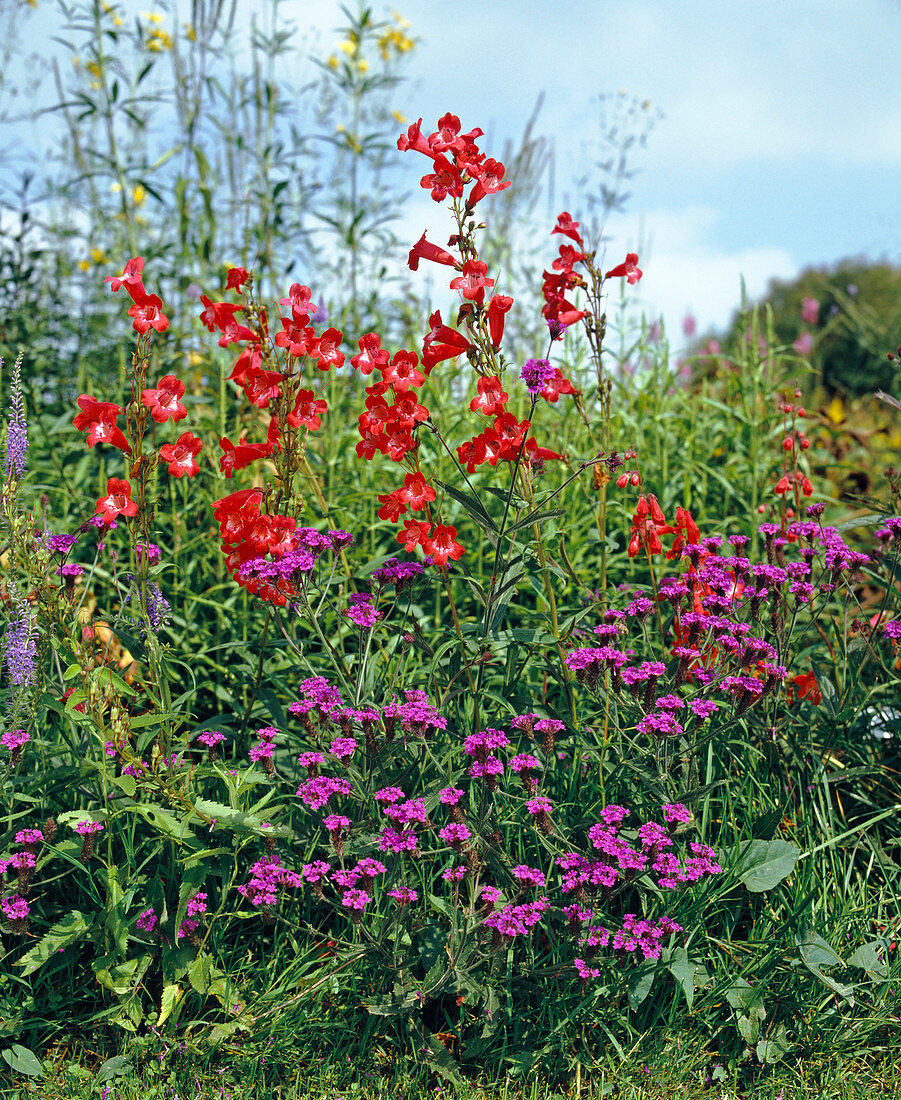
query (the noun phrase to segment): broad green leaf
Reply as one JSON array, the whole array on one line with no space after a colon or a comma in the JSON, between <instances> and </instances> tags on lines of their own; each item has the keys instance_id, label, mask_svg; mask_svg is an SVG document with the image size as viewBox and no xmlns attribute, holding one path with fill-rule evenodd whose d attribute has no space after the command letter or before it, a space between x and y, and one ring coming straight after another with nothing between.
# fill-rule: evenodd
<instances>
[{"instance_id":1,"label":"broad green leaf","mask_svg":"<svg viewBox=\"0 0 901 1100\"><path fill-rule=\"evenodd\" d=\"M481 526L487 531L496 535L499 532L495 522L478 499L471 494L462 491L453 486L436 479L435 483L450 497L460 503L468 514Z\"/></svg>"},{"instance_id":2,"label":"broad green leaf","mask_svg":"<svg viewBox=\"0 0 901 1100\"><path fill-rule=\"evenodd\" d=\"M116 1076L126 1074L131 1068L132 1064L129 1058L125 1055L116 1055L105 1061L98 1069L95 1079L97 1083L102 1083Z\"/></svg>"},{"instance_id":3,"label":"broad green leaf","mask_svg":"<svg viewBox=\"0 0 901 1100\"><path fill-rule=\"evenodd\" d=\"M112 776L110 781L117 786L129 797L134 797L136 789L136 780L134 776L130 775Z\"/></svg>"},{"instance_id":4,"label":"broad green leaf","mask_svg":"<svg viewBox=\"0 0 901 1100\"><path fill-rule=\"evenodd\" d=\"M887 944L883 941L877 940L859 946L848 959L848 965L859 967L865 970L869 978L873 981L882 981L888 977L888 969L884 959L884 954ZM880 952L884 953L880 959Z\"/></svg>"},{"instance_id":5,"label":"broad green leaf","mask_svg":"<svg viewBox=\"0 0 901 1100\"><path fill-rule=\"evenodd\" d=\"M158 1027L163 1025L183 995L183 991L180 985L174 984L168 984L164 988L161 1000L160 1012L157 1021L156 1026Z\"/></svg>"},{"instance_id":6,"label":"broad green leaf","mask_svg":"<svg viewBox=\"0 0 901 1100\"><path fill-rule=\"evenodd\" d=\"M801 959L807 969L822 982L850 1004L854 1004L854 985L847 986L834 980L822 970L822 966L844 966L843 961L825 940L809 930L795 936Z\"/></svg>"},{"instance_id":7,"label":"broad green leaf","mask_svg":"<svg viewBox=\"0 0 901 1100\"><path fill-rule=\"evenodd\" d=\"M650 993L657 971L656 966L640 967L630 981L628 988L628 1000L633 1011L637 1010Z\"/></svg>"},{"instance_id":8,"label":"broad green leaf","mask_svg":"<svg viewBox=\"0 0 901 1100\"><path fill-rule=\"evenodd\" d=\"M118 691L127 696L131 696L135 695L135 689L130 686L119 676L106 666L102 666L93 670L91 674L91 679L105 686L113 687Z\"/></svg>"},{"instance_id":9,"label":"broad green leaf","mask_svg":"<svg viewBox=\"0 0 901 1100\"><path fill-rule=\"evenodd\" d=\"M695 991L694 977L699 967L697 963L691 962L688 958L687 950L683 947L675 950L669 963L668 968L675 979L681 986L686 996L688 1007L692 1007Z\"/></svg>"},{"instance_id":10,"label":"broad green leaf","mask_svg":"<svg viewBox=\"0 0 901 1100\"><path fill-rule=\"evenodd\" d=\"M800 849L787 841L779 840L755 840L741 843L723 855L727 865L732 864L732 868L740 881L750 892L764 892L772 889L792 872L800 856Z\"/></svg>"},{"instance_id":11,"label":"broad green leaf","mask_svg":"<svg viewBox=\"0 0 901 1100\"><path fill-rule=\"evenodd\" d=\"M41 1063L31 1050L19 1044L15 1044L10 1048L0 1051L0 1055L13 1071L32 1077L42 1076L44 1071Z\"/></svg>"},{"instance_id":12,"label":"broad green leaf","mask_svg":"<svg viewBox=\"0 0 901 1100\"><path fill-rule=\"evenodd\" d=\"M791 1043L788 1038L785 1024L779 1024L768 1038L757 1043L756 1054L759 1061L763 1064L774 1064L780 1061L791 1047Z\"/></svg>"},{"instance_id":13,"label":"broad green leaf","mask_svg":"<svg viewBox=\"0 0 901 1100\"><path fill-rule=\"evenodd\" d=\"M195 991L203 997L209 992L212 959L208 954L200 953L187 968L188 980Z\"/></svg>"},{"instance_id":14,"label":"broad green leaf","mask_svg":"<svg viewBox=\"0 0 901 1100\"><path fill-rule=\"evenodd\" d=\"M23 977L33 973L46 963L51 957L85 936L92 926L85 914L76 910L69 913L49 929L37 944L14 964L22 969Z\"/></svg>"}]
</instances>

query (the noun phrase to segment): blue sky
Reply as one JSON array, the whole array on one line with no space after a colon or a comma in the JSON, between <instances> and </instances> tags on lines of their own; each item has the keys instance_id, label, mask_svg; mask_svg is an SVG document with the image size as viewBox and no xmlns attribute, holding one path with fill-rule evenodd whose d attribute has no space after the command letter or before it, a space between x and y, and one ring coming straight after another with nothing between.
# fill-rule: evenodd
<instances>
[{"instance_id":1,"label":"blue sky","mask_svg":"<svg viewBox=\"0 0 901 1100\"><path fill-rule=\"evenodd\" d=\"M554 140L556 207L581 217L575 181L586 162L586 147L598 137L598 94L646 100L662 116L636 160L628 210L607 223L611 263L638 249L644 271L639 301L652 315L662 311L672 333L687 310L695 314L700 329L725 324L739 300L742 276L753 299L763 292L769 277L790 277L809 264L826 264L851 255L901 261L901 203L897 184L901 167L901 93L898 88L901 0L628 0L571 0L567 4L516 0L397 0L393 5L372 4L378 17L396 8L421 42L407 65L411 83L398 89L397 110L431 128L447 109L459 115L465 127L481 126L488 136L481 145L498 156L505 139L519 137L541 91L546 94L537 129ZM320 34L319 52L330 49L343 18L337 0L281 0L281 14ZM409 205L400 228L415 240L436 214L424 192ZM32 47L45 44L55 4L42 0L28 22ZM262 0L238 0L243 16L263 10ZM179 22L188 17L188 3L165 5ZM164 5L128 0L127 11L153 10Z\"/></svg>"}]
</instances>

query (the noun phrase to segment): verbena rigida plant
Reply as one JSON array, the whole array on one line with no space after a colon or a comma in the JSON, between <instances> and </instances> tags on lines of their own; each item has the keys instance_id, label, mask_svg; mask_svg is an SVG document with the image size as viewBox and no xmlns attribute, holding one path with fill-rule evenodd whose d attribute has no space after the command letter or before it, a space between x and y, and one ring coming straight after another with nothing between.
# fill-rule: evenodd
<instances>
[{"instance_id":1,"label":"verbena rigida plant","mask_svg":"<svg viewBox=\"0 0 901 1100\"><path fill-rule=\"evenodd\" d=\"M181 1028L216 1037L255 1030L264 1006L327 992L444 1070L503 1057L572 1066L615 1032L649 1026L681 999L733 1004L742 1038L771 1061L786 1030L721 946L742 936L797 865L802 849L775 835L793 792L749 787L742 755L792 738L819 688L809 649L822 633L837 650L862 570L884 596L866 641L876 680L889 678L900 622L892 616L901 518L885 519L869 552L851 549L812 504L800 430L785 434L786 470L774 492L791 507L752 530L703 534L685 502L668 520L645 481L633 443L611 438L613 388L604 361L606 281L642 277L636 254L602 274L597 253L565 211L550 232L563 241L543 280L547 357L513 365L503 355L505 316L517 306L479 256L481 203L513 183L450 113L428 137L413 124L397 144L426 160L422 186L451 207L457 228L445 247L419 239L408 262L443 265L460 300L453 317L431 312L419 348L384 348L378 332L347 334L319 322L309 287L294 283L273 317L243 267L229 270L224 301L203 297L200 321L237 355L230 375L261 434L218 439L220 472L229 482L212 505L226 571L262 608L257 677L246 713L196 721L179 654L168 640L167 557L153 538L162 479L195 479L211 446L192 430L184 380L153 365L169 323L137 257L107 282L126 302L137 337L126 404L81 394L74 425L108 465L105 489L82 524L59 531L49 513L23 510L28 425L16 374L7 433L3 512L9 546L3 593L9 619L6 635L4 938L17 989L16 1028L41 1037L40 1003L66 1004L67 1022L109 1021L128 1031ZM330 430L326 381L337 371L360 400L356 462L379 465L378 530L336 529L320 475L317 436ZM589 577L576 575L558 533L576 521L591 527L597 554ZM554 362L559 348L583 331L593 382L582 393ZM581 459L564 458L555 437L554 408L571 399L584 428ZM120 608L114 628L99 622L86 603L87 581ZM290 668L290 694L265 688L268 659ZM622 587L619 575L628 560L645 562L642 584ZM364 533L379 550L368 562L356 550Z\"/></svg>"}]
</instances>

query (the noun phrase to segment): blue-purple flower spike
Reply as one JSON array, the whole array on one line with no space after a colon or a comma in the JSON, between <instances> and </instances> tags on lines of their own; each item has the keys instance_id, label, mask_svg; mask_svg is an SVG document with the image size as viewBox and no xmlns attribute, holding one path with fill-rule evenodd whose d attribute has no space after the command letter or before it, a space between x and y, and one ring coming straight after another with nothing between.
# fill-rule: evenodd
<instances>
[{"instance_id":1,"label":"blue-purple flower spike","mask_svg":"<svg viewBox=\"0 0 901 1100\"><path fill-rule=\"evenodd\" d=\"M26 688L34 681L37 646L37 631L36 620L25 597L12 596L15 610L10 618L3 641L5 663L11 685Z\"/></svg>"},{"instance_id":2,"label":"blue-purple flower spike","mask_svg":"<svg viewBox=\"0 0 901 1100\"><path fill-rule=\"evenodd\" d=\"M12 478L21 479L26 471L28 443L27 423L25 413L24 397L21 384L21 370L24 353L20 352L15 362L13 369L10 399L10 415L7 420L5 459L4 471L6 481Z\"/></svg>"}]
</instances>

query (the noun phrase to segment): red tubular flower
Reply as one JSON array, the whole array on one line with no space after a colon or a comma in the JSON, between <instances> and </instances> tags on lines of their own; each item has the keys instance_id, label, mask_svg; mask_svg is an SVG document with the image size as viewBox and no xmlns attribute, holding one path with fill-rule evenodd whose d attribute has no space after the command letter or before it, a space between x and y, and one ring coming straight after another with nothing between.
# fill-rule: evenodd
<instances>
[{"instance_id":1,"label":"red tubular flower","mask_svg":"<svg viewBox=\"0 0 901 1100\"><path fill-rule=\"evenodd\" d=\"M126 479L109 478L107 485L107 495L98 499L95 510L102 518L104 523L107 527L120 515L127 517L134 516L137 512L137 503L131 499L131 484Z\"/></svg>"},{"instance_id":2,"label":"red tubular flower","mask_svg":"<svg viewBox=\"0 0 901 1100\"><path fill-rule=\"evenodd\" d=\"M625 261L612 269L605 274L605 278L618 277L626 277L630 285L637 283L641 278L643 273L638 267L638 255L634 253L629 253L626 257Z\"/></svg>"},{"instance_id":3,"label":"red tubular flower","mask_svg":"<svg viewBox=\"0 0 901 1100\"><path fill-rule=\"evenodd\" d=\"M472 344L458 331L442 323L440 310L436 310L429 318L430 331L423 340L422 359L422 366L427 375L437 363L456 357L472 349Z\"/></svg>"},{"instance_id":4,"label":"red tubular flower","mask_svg":"<svg viewBox=\"0 0 901 1100\"><path fill-rule=\"evenodd\" d=\"M560 245L558 258L552 262L552 267L555 271L559 271L567 274L573 271L575 263L585 260L584 254L569 245Z\"/></svg>"},{"instance_id":5,"label":"red tubular flower","mask_svg":"<svg viewBox=\"0 0 901 1100\"><path fill-rule=\"evenodd\" d=\"M244 284L250 277L248 272L242 267L230 267L227 274L226 289L234 289L238 294L242 293L242 288Z\"/></svg>"},{"instance_id":6,"label":"red tubular flower","mask_svg":"<svg viewBox=\"0 0 901 1100\"><path fill-rule=\"evenodd\" d=\"M272 400L278 398L283 377L279 372L259 370L247 383L244 387L245 394L249 402L253 405L260 408L267 408Z\"/></svg>"},{"instance_id":7,"label":"red tubular flower","mask_svg":"<svg viewBox=\"0 0 901 1100\"><path fill-rule=\"evenodd\" d=\"M487 313L488 315L489 331L492 344L495 348L499 348L502 341L505 323L505 314L511 309L513 302L512 297L506 295L496 294L489 301Z\"/></svg>"},{"instance_id":8,"label":"red tubular flower","mask_svg":"<svg viewBox=\"0 0 901 1100\"><path fill-rule=\"evenodd\" d=\"M404 521L403 528L396 536L397 541L402 544L407 552L412 552L417 545L425 545L433 526L428 522L409 519Z\"/></svg>"},{"instance_id":9,"label":"red tubular flower","mask_svg":"<svg viewBox=\"0 0 901 1100\"><path fill-rule=\"evenodd\" d=\"M457 267L458 259L441 247L426 241L426 231L410 251L408 258L408 268L417 272L420 259L425 259L437 263Z\"/></svg>"},{"instance_id":10,"label":"red tubular flower","mask_svg":"<svg viewBox=\"0 0 901 1100\"><path fill-rule=\"evenodd\" d=\"M470 401L470 409L474 412L478 411L488 416L502 415L510 395L503 391L501 380L495 376L480 376L477 383L478 395Z\"/></svg>"},{"instance_id":11,"label":"red tubular flower","mask_svg":"<svg viewBox=\"0 0 901 1100\"><path fill-rule=\"evenodd\" d=\"M140 304L148 298L142 282L142 273L144 262L143 257L136 257L129 260L126 264L121 276L107 276L104 281L110 284L111 291L116 292L123 286L134 302Z\"/></svg>"},{"instance_id":12,"label":"red tubular flower","mask_svg":"<svg viewBox=\"0 0 901 1100\"><path fill-rule=\"evenodd\" d=\"M279 305L286 309L290 307L295 318L296 323L301 324L299 317L303 316L307 319L301 323L305 325L310 317L317 311L317 305L311 301L311 291L309 287L295 282L289 289L289 297L280 299Z\"/></svg>"},{"instance_id":13,"label":"red tubular flower","mask_svg":"<svg viewBox=\"0 0 901 1100\"><path fill-rule=\"evenodd\" d=\"M471 175L476 179L476 183L467 200L467 206L472 207L486 195L500 192L511 186L511 180L503 181L506 166L492 158L488 158L477 166L473 165L469 166Z\"/></svg>"},{"instance_id":14,"label":"red tubular flower","mask_svg":"<svg viewBox=\"0 0 901 1100\"><path fill-rule=\"evenodd\" d=\"M468 260L463 266L461 275L451 281L449 285L451 289L459 290L463 297L469 300L483 304L485 289L495 286L495 281L487 278L487 264L480 260Z\"/></svg>"},{"instance_id":15,"label":"red tubular flower","mask_svg":"<svg viewBox=\"0 0 901 1100\"><path fill-rule=\"evenodd\" d=\"M305 427L309 430L318 430L321 425L321 416L327 409L327 403L325 399L316 399L313 390L303 389L296 393L294 411L286 416L287 423L294 428Z\"/></svg>"},{"instance_id":16,"label":"red tubular flower","mask_svg":"<svg viewBox=\"0 0 901 1100\"><path fill-rule=\"evenodd\" d=\"M456 539L457 530L454 526L437 525L435 529L433 535L421 543L426 554L431 556L435 565L442 567L446 566L448 560L458 560L464 554L464 548Z\"/></svg>"},{"instance_id":17,"label":"red tubular flower","mask_svg":"<svg viewBox=\"0 0 901 1100\"><path fill-rule=\"evenodd\" d=\"M88 430L95 421L104 420L110 423L115 423L116 418L124 411L119 405L108 402L99 402L90 395L82 394L77 398L77 404L82 411L75 416L73 423L77 430L82 431Z\"/></svg>"},{"instance_id":18,"label":"red tubular flower","mask_svg":"<svg viewBox=\"0 0 901 1100\"><path fill-rule=\"evenodd\" d=\"M812 704L817 705L821 704L822 698L817 679L812 670L805 674L797 675L791 678L786 686L788 703L806 698L810 700Z\"/></svg>"},{"instance_id":19,"label":"red tubular flower","mask_svg":"<svg viewBox=\"0 0 901 1100\"><path fill-rule=\"evenodd\" d=\"M408 510L407 505L402 496L403 490L397 489L386 495L379 494L378 499L382 504L377 513L379 517L392 523L397 523L400 517Z\"/></svg>"},{"instance_id":20,"label":"red tubular flower","mask_svg":"<svg viewBox=\"0 0 901 1100\"><path fill-rule=\"evenodd\" d=\"M420 183L424 189L430 189L432 198L437 202L444 202L448 195L455 197L461 197L463 193L463 183L461 173L444 156L440 155L433 160L434 171L422 177Z\"/></svg>"},{"instance_id":21,"label":"red tubular flower","mask_svg":"<svg viewBox=\"0 0 901 1100\"><path fill-rule=\"evenodd\" d=\"M563 458L562 455L547 448L540 446L534 436L530 436L526 441L524 452L524 459L529 462L537 460L543 461L550 460L559 460Z\"/></svg>"},{"instance_id":22,"label":"red tubular flower","mask_svg":"<svg viewBox=\"0 0 901 1100\"><path fill-rule=\"evenodd\" d=\"M339 368L345 363L345 354L339 349L344 336L341 331L331 327L323 332L319 337L315 348L308 353L317 360L317 368L324 371L333 368Z\"/></svg>"},{"instance_id":23,"label":"red tubular flower","mask_svg":"<svg viewBox=\"0 0 901 1100\"><path fill-rule=\"evenodd\" d=\"M433 155L432 151L426 138L422 135L421 130L422 119L420 118L417 122L409 126L406 135L403 134L398 138L397 145L398 150L403 151L412 150L420 152L429 157Z\"/></svg>"},{"instance_id":24,"label":"red tubular flower","mask_svg":"<svg viewBox=\"0 0 901 1100\"><path fill-rule=\"evenodd\" d=\"M121 430L113 423L103 420L99 420L91 423L86 439L87 444L89 448L99 442L106 443L119 449L129 455L132 446Z\"/></svg>"},{"instance_id":25,"label":"red tubular flower","mask_svg":"<svg viewBox=\"0 0 901 1100\"><path fill-rule=\"evenodd\" d=\"M403 488L395 491L398 498L414 510L422 510L427 502L433 502L436 498L436 490L428 485L423 474L418 471L406 474Z\"/></svg>"},{"instance_id":26,"label":"red tubular flower","mask_svg":"<svg viewBox=\"0 0 901 1100\"><path fill-rule=\"evenodd\" d=\"M187 416L187 409L180 403L180 399L185 393L186 386L172 374L164 376L160 381L157 389L146 389L142 391L141 400L142 404L150 409L152 418L159 424L171 419L176 422Z\"/></svg>"},{"instance_id":27,"label":"red tubular flower","mask_svg":"<svg viewBox=\"0 0 901 1100\"><path fill-rule=\"evenodd\" d=\"M579 231L580 223L573 220L567 211L559 213L555 227L551 230L551 235L560 234L567 236L578 243L580 247L583 247L583 241Z\"/></svg>"},{"instance_id":28,"label":"red tubular flower","mask_svg":"<svg viewBox=\"0 0 901 1100\"><path fill-rule=\"evenodd\" d=\"M555 368L555 374L549 381L540 395L544 399L552 403L556 403L561 395L578 395L581 391L577 390L567 378L562 373L559 368Z\"/></svg>"},{"instance_id":29,"label":"red tubular flower","mask_svg":"<svg viewBox=\"0 0 901 1100\"><path fill-rule=\"evenodd\" d=\"M260 348L257 346L244 349L238 357L229 376L229 380L234 381L245 390L248 384L261 371L262 353Z\"/></svg>"},{"instance_id":30,"label":"red tubular flower","mask_svg":"<svg viewBox=\"0 0 901 1100\"><path fill-rule=\"evenodd\" d=\"M666 553L666 559L671 560L680 557L684 545L697 545L700 541L700 532L688 509L680 506L677 509L675 531L677 536L673 542L671 550Z\"/></svg>"},{"instance_id":31,"label":"red tubular flower","mask_svg":"<svg viewBox=\"0 0 901 1100\"><path fill-rule=\"evenodd\" d=\"M627 552L629 557L635 557L642 547L646 547L650 554L658 554L664 551L659 535L667 533L675 533L675 528L668 526L655 496L640 494L633 520Z\"/></svg>"},{"instance_id":32,"label":"red tubular flower","mask_svg":"<svg viewBox=\"0 0 901 1100\"><path fill-rule=\"evenodd\" d=\"M145 295L143 301L134 303L127 312L133 319L133 329L140 334L144 334L151 328L159 332L165 331L169 325L168 319L161 311L162 302L160 298L155 295Z\"/></svg>"},{"instance_id":33,"label":"red tubular flower","mask_svg":"<svg viewBox=\"0 0 901 1100\"><path fill-rule=\"evenodd\" d=\"M223 453L220 458L220 470L227 478L231 478L234 471L244 469L253 462L268 456L269 447L263 444L257 444L249 445L241 443L235 445L227 437L222 437L219 441Z\"/></svg>"},{"instance_id":34,"label":"red tubular flower","mask_svg":"<svg viewBox=\"0 0 901 1100\"><path fill-rule=\"evenodd\" d=\"M184 432L175 443L163 445L160 449L160 459L168 464L168 470L171 476L178 478L185 476L192 477L199 472L199 467L195 459L202 448L202 441L190 432Z\"/></svg>"},{"instance_id":35,"label":"red tubular flower","mask_svg":"<svg viewBox=\"0 0 901 1100\"><path fill-rule=\"evenodd\" d=\"M411 388L419 388L424 384L425 376L417 369L418 357L416 353L400 349L394 356L389 364L380 368L383 381L394 387L395 392L399 394L405 392Z\"/></svg>"},{"instance_id":36,"label":"red tubular flower","mask_svg":"<svg viewBox=\"0 0 901 1100\"><path fill-rule=\"evenodd\" d=\"M280 317L280 321L283 327L283 331L275 334L274 341L277 347L286 348L290 355L297 358L315 354L317 339L314 330L307 325L298 325L293 318Z\"/></svg>"},{"instance_id":37,"label":"red tubular flower","mask_svg":"<svg viewBox=\"0 0 901 1100\"><path fill-rule=\"evenodd\" d=\"M375 368L381 368L389 363L389 354L387 350L381 348L379 335L373 332L364 335L358 342L360 353L351 358L351 365L365 375L371 374Z\"/></svg>"}]
</instances>

